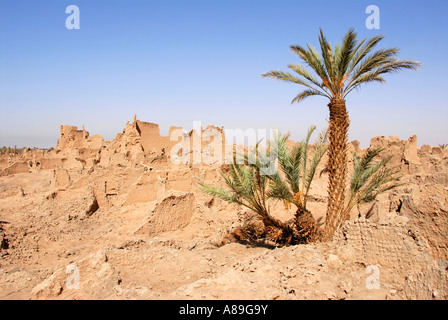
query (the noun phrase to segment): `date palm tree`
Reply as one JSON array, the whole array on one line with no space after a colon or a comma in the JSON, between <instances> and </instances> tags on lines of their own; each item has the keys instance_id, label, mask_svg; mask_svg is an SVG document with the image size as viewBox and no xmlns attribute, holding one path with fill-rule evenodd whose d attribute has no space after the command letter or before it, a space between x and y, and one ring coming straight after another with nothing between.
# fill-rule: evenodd
<instances>
[{"instance_id":1,"label":"date palm tree","mask_svg":"<svg viewBox=\"0 0 448 320\"><path fill-rule=\"evenodd\" d=\"M328 152L329 160L328 164L329 178L328 194L329 194L324 235L324 239L330 239L336 229L341 225L343 221L349 218L344 208L347 170L346 151L348 137L349 119L345 101L348 94L366 84L374 82L385 83L383 75L405 69L415 70L422 64L413 60L401 60L396 57L400 49L392 48L373 50L385 36L379 35L358 42L357 35L353 29L349 29L345 35L341 45L330 46L321 29L319 35L320 53L309 44L305 47L293 45L289 48L302 59L307 67L299 64L289 64L288 68L296 74L280 71L272 71L262 74L262 76L297 84L306 88L291 101L298 103L312 96L322 96L329 99L329 147Z\"/></svg>"}]
</instances>

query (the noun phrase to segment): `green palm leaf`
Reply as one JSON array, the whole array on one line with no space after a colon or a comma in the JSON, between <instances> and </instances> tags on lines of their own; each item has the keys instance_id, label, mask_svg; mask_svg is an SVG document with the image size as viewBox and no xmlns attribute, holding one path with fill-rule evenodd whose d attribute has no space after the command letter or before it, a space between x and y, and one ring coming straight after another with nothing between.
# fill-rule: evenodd
<instances>
[{"instance_id":1,"label":"green palm leaf","mask_svg":"<svg viewBox=\"0 0 448 320\"><path fill-rule=\"evenodd\" d=\"M298 45L290 46L291 51L299 56L307 65L311 67L318 76L322 79L329 77L325 69L324 63L321 57L314 47L307 45L308 50Z\"/></svg>"},{"instance_id":2,"label":"green palm leaf","mask_svg":"<svg viewBox=\"0 0 448 320\"><path fill-rule=\"evenodd\" d=\"M399 171L399 167L388 168L388 164L392 158L391 156L385 158L379 161L375 162L375 158L384 150L381 148L377 148L373 149L369 149L363 157L354 154L354 167L350 185L350 196L344 212L348 215L352 211L354 207L363 203L367 203L375 200L377 196L385 192L402 185L399 181L400 176L398 175Z\"/></svg>"},{"instance_id":3,"label":"green palm leaf","mask_svg":"<svg viewBox=\"0 0 448 320\"><path fill-rule=\"evenodd\" d=\"M357 44L357 36L353 28L349 30L344 37L341 48L340 53L337 58L336 62L338 67L338 78L342 79L347 72L350 63L353 57L353 54Z\"/></svg>"},{"instance_id":4,"label":"green palm leaf","mask_svg":"<svg viewBox=\"0 0 448 320\"><path fill-rule=\"evenodd\" d=\"M292 103L299 103L312 96L323 96L331 100L346 97L350 92L364 84L375 82L385 83L383 75L404 69L417 70L422 64L413 60L401 60L396 57L399 51L397 48L387 48L374 51L375 47L384 39L384 35L377 35L369 39L364 39L358 42L357 35L353 29L349 29L343 39L341 45L336 44L333 48L320 28L319 36L320 54L309 44L305 47L298 45L290 46L292 52L298 55L301 59L310 69L298 64L288 64L289 68L296 72L297 76L281 71L272 71L262 74L262 77L267 77L301 85L307 88L297 94Z\"/></svg>"}]
</instances>

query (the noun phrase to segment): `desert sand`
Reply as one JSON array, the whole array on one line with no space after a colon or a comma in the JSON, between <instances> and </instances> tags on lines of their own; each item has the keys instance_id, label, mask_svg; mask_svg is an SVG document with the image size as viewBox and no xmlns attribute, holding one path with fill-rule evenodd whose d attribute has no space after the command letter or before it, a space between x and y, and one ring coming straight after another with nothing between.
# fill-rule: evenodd
<instances>
[{"instance_id":1,"label":"desert sand","mask_svg":"<svg viewBox=\"0 0 448 320\"><path fill-rule=\"evenodd\" d=\"M5 154L0 157L0 299L448 299L448 149L426 145L418 147L416 135L402 141L396 137L373 137L370 147L385 147L384 156L393 155L391 165L400 166L404 185L380 196L366 220L366 214L371 205L360 208L338 231L330 242L283 247L267 242L246 244L222 241L229 232L253 218L254 214L244 208L207 196L199 191L197 181L204 181L210 184L222 184L219 173L224 164L172 164L170 151L177 142L160 135L158 125L133 119L113 141L105 141L101 135L90 136L86 129L62 125L57 147L53 150L25 150L19 154ZM315 179L308 208L322 225L325 221L328 175L324 173ZM281 219L288 219L293 212L287 212L282 203L272 203L275 213ZM361 154L366 151L356 140L349 144L349 152ZM78 286L72 284L75 275L79 280ZM202 149L210 142L202 142Z\"/></svg>"}]
</instances>

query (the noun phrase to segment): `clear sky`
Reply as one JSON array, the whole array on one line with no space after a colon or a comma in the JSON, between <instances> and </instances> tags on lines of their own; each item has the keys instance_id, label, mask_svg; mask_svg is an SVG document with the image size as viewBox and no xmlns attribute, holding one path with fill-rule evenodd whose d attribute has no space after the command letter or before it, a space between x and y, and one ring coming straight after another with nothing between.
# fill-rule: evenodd
<instances>
[{"instance_id":1,"label":"clear sky","mask_svg":"<svg viewBox=\"0 0 448 320\"><path fill-rule=\"evenodd\" d=\"M386 37L379 47L400 47L399 58L414 58L425 65L419 72L407 71L386 76L387 83L369 85L347 97L347 105L351 119L350 140L360 140L363 147L369 145L371 137L392 135L405 139L417 133L419 145L448 143L448 4L448 0L342 0L314 1L292 0L9 0L0 0L0 146L55 147L61 124L83 126L92 134L102 134L107 141L113 139L136 113L138 119L160 124L162 134L167 135L169 127L173 125L191 129L194 121L230 128L278 129L291 132L293 138L301 139L310 125L325 126L328 115L327 99L320 97L311 98L299 104L289 104L300 88L296 85L261 78L260 74L273 69L287 70L286 64L300 62L289 50L289 45L309 43L317 47L319 27L331 42L340 42L348 28L354 27L360 39L383 33ZM366 29L366 6L377 5L380 10L380 30ZM80 12L80 30L66 29L66 8L70 5L78 5Z\"/></svg>"}]
</instances>

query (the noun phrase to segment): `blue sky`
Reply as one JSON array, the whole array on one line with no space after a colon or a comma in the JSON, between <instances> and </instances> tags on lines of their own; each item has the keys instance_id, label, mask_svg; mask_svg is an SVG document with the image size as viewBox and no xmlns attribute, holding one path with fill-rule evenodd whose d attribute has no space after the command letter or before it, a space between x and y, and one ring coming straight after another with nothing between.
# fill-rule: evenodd
<instances>
[{"instance_id":1,"label":"blue sky","mask_svg":"<svg viewBox=\"0 0 448 320\"><path fill-rule=\"evenodd\" d=\"M351 119L350 140L360 140L363 146L368 146L371 137L393 135L405 139L417 133L419 145L448 143L448 67L446 61L448 45L448 1L376 0L303 1L299 0L66 0L0 0L0 146L56 147L60 124L83 126L92 134L102 134L106 140L113 139L136 113L139 120L160 124L162 134L167 135L169 127L173 125L191 129L194 121L230 128L278 129L291 132L293 138L301 140L310 125L325 126L328 115L327 101L319 96L291 106L290 102L300 89L297 85L283 83L261 78L260 74L273 69L286 70L286 64L300 62L289 50L291 44L318 44L317 36L320 27L332 43L339 42L349 27L355 28L360 39L383 33L386 37L379 47L400 47L399 58L412 58L424 63L424 68L417 72L407 71L386 76L387 83L369 85L348 97L347 104ZM65 8L73 4L80 8L80 30L67 30ZM366 29L366 7L373 4L380 8L380 30Z\"/></svg>"}]
</instances>

